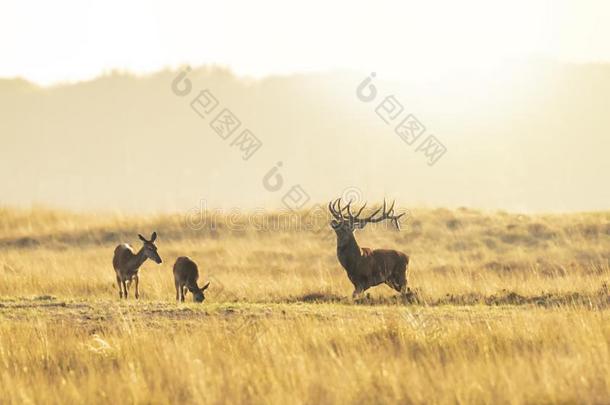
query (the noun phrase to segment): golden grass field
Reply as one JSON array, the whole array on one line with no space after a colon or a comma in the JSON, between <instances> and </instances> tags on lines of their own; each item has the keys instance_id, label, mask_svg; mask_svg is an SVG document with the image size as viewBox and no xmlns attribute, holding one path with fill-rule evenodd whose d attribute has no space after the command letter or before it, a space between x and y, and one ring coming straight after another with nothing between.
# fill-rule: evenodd
<instances>
[{"instance_id":1,"label":"golden grass field","mask_svg":"<svg viewBox=\"0 0 610 405\"><path fill-rule=\"evenodd\" d=\"M279 214L258 215L254 222L246 215L220 216L213 231L209 223L197 229L188 226L185 215L134 216L115 214L80 214L42 208L26 209L0 208L0 403L8 403L395 403L610 403L610 212L554 215L522 215L466 209L412 209L401 233L383 226L370 226L356 235L361 247L400 249L410 255L409 282L412 292L404 301L387 286L373 287L363 299L351 300L352 286L336 259L334 234L325 219L317 216L311 227L296 226ZM140 272L141 300L120 301L111 262L114 246L124 241L139 249L138 232L148 235L155 229L159 235L157 245L164 263L159 266L147 260ZM171 267L178 255L188 255L200 264L201 281L211 280L205 303L176 304ZM306 222L307 213L300 213L295 222Z\"/></svg>"}]
</instances>

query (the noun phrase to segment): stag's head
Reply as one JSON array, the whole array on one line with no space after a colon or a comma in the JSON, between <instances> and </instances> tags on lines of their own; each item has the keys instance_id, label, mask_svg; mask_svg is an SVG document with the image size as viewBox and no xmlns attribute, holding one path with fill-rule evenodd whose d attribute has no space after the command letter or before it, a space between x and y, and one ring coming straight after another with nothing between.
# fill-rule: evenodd
<instances>
[{"instance_id":1,"label":"stag's head","mask_svg":"<svg viewBox=\"0 0 610 405\"><path fill-rule=\"evenodd\" d=\"M405 214L394 215L394 209L395 201L387 210L385 199L382 207L380 207L367 217L361 219L360 216L366 206L366 202L355 214L352 213L351 206L351 199L346 206L342 207L340 197L338 199L329 203L328 208L333 218L330 223L330 225L337 235L337 239L338 245L342 245L348 242L353 236L355 230L364 228L369 223L376 223L385 220L391 220L398 230L400 228L398 220Z\"/></svg>"},{"instance_id":2,"label":"stag's head","mask_svg":"<svg viewBox=\"0 0 610 405\"><path fill-rule=\"evenodd\" d=\"M189 290L193 295L193 300L196 302L200 303L204 301L205 299L204 293L205 291L209 286L210 282L208 282L201 288L200 288L195 285L193 289L189 288Z\"/></svg>"},{"instance_id":3,"label":"stag's head","mask_svg":"<svg viewBox=\"0 0 610 405\"><path fill-rule=\"evenodd\" d=\"M143 242L143 247L145 256L158 264L162 264L162 260L157 251L157 247L154 243L157 237L157 233L153 232L149 241L140 234L138 234L139 239Z\"/></svg>"}]
</instances>

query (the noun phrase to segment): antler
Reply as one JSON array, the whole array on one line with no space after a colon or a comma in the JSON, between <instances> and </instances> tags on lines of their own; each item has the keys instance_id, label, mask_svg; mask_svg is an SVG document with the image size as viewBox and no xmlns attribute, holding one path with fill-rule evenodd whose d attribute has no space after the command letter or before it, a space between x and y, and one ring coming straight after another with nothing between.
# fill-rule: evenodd
<instances>
[{"instance_id":1,"label":"antler","mask_svg":"<svg viewBox=\"0 0 610 405\"><path fill-rule=\"evenodd\" d=\"M395 201L393 201L389 209L386 209L387 205L384 198L383 206L378 209L372 213L369 217L362 219L356 218L357 221L362 224L371 223L375 223L380 222L387 219L393 222L397 229L400 229L399 223L398 221L405 213L399 215L395 215L394 212ZM381 211L381 215L376 217L376 215Z\"/></svg>"},{"instance_id":2,"label":"antler","mask_svg":"<svg viewBox=\"0 0 610 405\"><path fill-rule=\"evenodd\" d=\"M329 202L328 207L329 211L333 216L335 219L340 221L342 220L342 216L338 213L334 207L338 200L333 201Z\"/></svg>"},{"instance_id":3,"label":"antler","mask_svg":"<svg viewBox=\"0 0 610 405\"><path fill-rule=\"evenodd\" d=\"M336 200L329 203L329 210L335 219L341 222L348 221L352 223L357 223L363 226L368 223L376 223L388 219L392 221L396 227L396 228L400 230L399 222L398 221L405 213L398 215L394 215L394 211L395 201L393 201L389 209L386 209L387 206L384 198L383 206L374 211L372 214L365 218L358 218L368 203L365 202L355 215L352 214L351 209L352 200L351 199L345 207L341 208L341 197ZM343 215L345 210L347 212L347 216ZM376 217L376 215L380 213L381 210L381 215Z\"/></svg>"}]
</instances>

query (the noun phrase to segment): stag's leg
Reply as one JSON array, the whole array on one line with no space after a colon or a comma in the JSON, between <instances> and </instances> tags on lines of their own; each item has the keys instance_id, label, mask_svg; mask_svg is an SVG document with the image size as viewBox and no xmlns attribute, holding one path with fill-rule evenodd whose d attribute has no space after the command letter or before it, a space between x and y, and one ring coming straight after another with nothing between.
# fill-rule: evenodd
<instances>
[{"instance_id":1,"label":"stag's leg","mask_svg":"<svg viewBox=\"0 0 610 405\"><path fill-rule=\"evenodd\" d=\"M137 274L134 276L135 286L135 298L138 299L139 299L139 277Z\"/></svg>"},{"instance_id":2,"label":"stag's leg","mask_svg":"<svg viewBox=\"0 0 610 405\"><path fill-rule=\"evenodd\" d=\"M402 287L401 285L400 292L403 297L406 296L409 290L406 284L406 282Z\"/></svg>"},{"instance_id":3,"label":"stag's leg","mask_svg":"<svg viewBox=\"0 0 610 405\"><path fill-rule=\"evenodd\" d=\"M406 282L404 274L398 274L398 275L387 281L386 284L398 292L399 292L404 295L406 292Z\"/></svg>"},{"instance_id":4,"label":"stag's leg","mask_svg":"<svg viewBox=\"0 0 610 405\"><path fill-rule=\"evenodd\" d=\"M185 301L185 297L187 292L187 288L186 286L182 286L182 292L181 301L183 302Z\"/></svg>"},{"instance_id":5,"label":"stag's leg","mask_svg":"<svg viewBox=\"0 0 610 405\"><path fill-rule=\"evenodd\" d=\"M402 296L406 295L407 291L407 284L405 279L403 274L403 276L400 276L396 277L396 279L392 281L392 283L391 287L401 294Z\"/></svg>"},{"instance_id":6,"label":"stag's leg","mask_svg":"<svg viewBox=\"0 0 610 405\"><path fill-rule=\"evenodd\" d=\"M364 289L361 287L356 286L354 291L352 295L352 298L355 299L361 295L363 294Z\"/></svg>"},{"instance_id":7,"label":"stag's leg","mask_svg":"<svg viewBox=\"0 0 610 405\"><path fill-rule=\"evenodd\" d=\"M116 278L116 279L119 291L119 296L121 300L123 297L123 292L122 288L121 279L117 273Z\"/></svg>"},{"instance_id":8,"label":"stag's leg","mask_svg":"<svg viewBox=\"0 0 610 405\"><path fill-rule=\"evenodd\" d=\"M181 288L178 282L175 282L176 296L176 301L180 301L180 295L181 297L180 291L181 293Z\"/></svg>"},{"instance_id":9,"label":"stag's leg","mask_svg":"<svg viewBox=\"0 0 610 405\"><path fill-rule=\"evenodd\" d=\"M399 291L403 297L406 296L406 295L409 290L407 284L408 286L407 273L407 268L408 264L405 264L403 268L401 270L400 268L398 279Z\"/></svg>"}]
</instances>

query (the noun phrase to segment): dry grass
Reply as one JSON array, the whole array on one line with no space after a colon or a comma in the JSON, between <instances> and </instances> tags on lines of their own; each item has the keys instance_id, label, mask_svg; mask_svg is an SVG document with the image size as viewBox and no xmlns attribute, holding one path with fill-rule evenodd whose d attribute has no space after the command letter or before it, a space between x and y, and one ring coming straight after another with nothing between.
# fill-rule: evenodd
<instances>
[{"instance_id":1,"label":"dry grass","mask_svg":"<svg viewBox=\"0 0 610 405\"><path fill-rule=\"evenodd\" d=\"M216 229L189 229L183 215L160 215L146 218L117 215L76 214L38 208L33 210L0 209L0 398L2 403L164 403L176 401L218 403L258 402L285 403L375 402L384 403L606 403L610 398L610 213L528 216L466 210L413 210L403 232L371 227L357 236L361 246L397 248L411 255L410 284L415 293L404 302L385 286L373 287L368 297L355 303L350 298L352 288L334 255L334 238L324 219L317 217L307 230L289 223L278 215L233 218L239 229L229 228L228 217L218 217ZM141 301L119 302L111 265L112 251L119 242L137 243L136 232L159 231L158 249L165 262L160 266L147 262L141 272ZM175 304L171 267L178 254L193 256L211 285L205 304ZM304 212L296 222L308 223ZM264 221L270 229L256 229Z\"/></svg>"}]
</instances>

